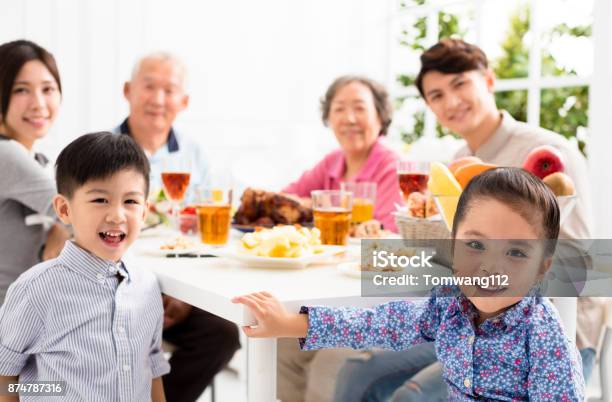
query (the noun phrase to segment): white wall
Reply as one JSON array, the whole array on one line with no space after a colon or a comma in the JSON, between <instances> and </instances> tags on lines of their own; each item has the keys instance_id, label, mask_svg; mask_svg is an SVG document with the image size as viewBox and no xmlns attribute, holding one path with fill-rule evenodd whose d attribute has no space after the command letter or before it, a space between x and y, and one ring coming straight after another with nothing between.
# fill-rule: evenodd
<instances>
[{"instance_id":1,"label":"white wall","mask_svg":"<svg viewBox=\"0 0 612 402\"><path fill-rule=\"evenodd\" d=\"M61 71L64 89L62 114L49 136L40 143L40 148L52 158L73 138L88 131L107 129L116 125L127 115L127 105L122 96L122 84L128 78L133 64L140 55L153 50L170 50L183 57L190 71L191 106L178 119L177 126L198 139L208 151L218 177L236 176L238 190L249 184L274 189L293 179L336 145L333 135L319 121L318 100L334 77L348 73L364 73L391 86L392 41L397 40L393 28L397 21L387 17L396 5L396 0L257 0L212 1L198 0L0 0L0 42L21 38L37 41L55 54ZM610 185L612 174L607 162L611 139L608 128L609 97L605 91L612 85L606 62L595 72L592 98L590 163L593 183L598 236L611 236ZM609 23L610 13L596 13L596 47L604 51L599 57L609 58L611 32L603 28ZM597 0L596 6L601 7L608 0Z\"/></svg>"},{"instance_id":2,"label":"white wall","mask_svg":"<svg viewBox=\"0 0 612 402\"><path fill-rule=\"evenodd\" d=\"M53 158L68 141L85 132L112 128L125 117L128 109L122 95L122 84L129 76L132 66L138 57L149 51L170 50L184 59L189 69L190 108L177 119L177 126L197 138L206 148L218 173L230 169L239 175L239 185L250 184L277 188L317 161L323 153L336 145L333 135L323 127L319 117L318 101L329 83L338 75L349 73L363 73L386 83L387 77L387 24L385 19L390 0L314 0L306 2L275 0L248 1L128 0L29 0L13 1L3 0L0 18L0 42L21 38L31 39L44 46L56 56L64 85L64 98L61 116L51 133L39 146Z\"/></svg>"},{"instance_id":3,"label":"white wall","mask_svg":"<svg viewBox=\"0 0 612 402\"><path fill-rule=\"evenodd\" d=\"M612 6L609 1L597 0L594 6L594 24L593 28L594 40L594 67L592 83L589 94L590 107L589 114L590 135L588 147L591 183L599 183L592 186L593 192L593 203L595 214L595 233L597 238L612 238L612 169L610 165L610 153L612 149L612 137L610 129L610 111L612 103L612 29L610 25L612 18Z\"/></svg>"}]
</instances>

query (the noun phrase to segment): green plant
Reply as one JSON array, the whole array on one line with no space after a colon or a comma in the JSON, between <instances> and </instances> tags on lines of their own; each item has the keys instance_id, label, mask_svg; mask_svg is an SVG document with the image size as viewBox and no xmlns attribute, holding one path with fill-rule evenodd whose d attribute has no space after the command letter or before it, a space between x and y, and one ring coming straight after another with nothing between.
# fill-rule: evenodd
<instances>
[{"instance_id":1,"label":"green plant","mask_svg":"<svg viewBox=\"0 0 612 402\"><path fill-rule=\"evenodd\" d=\"M540 122L541 126L569 138L575 137L579 127L587 127L588 121L588 87L565 87L563 88L543 89L541 93ZM505 39L502 43L503 55L493 62L493 67L498 78L523 78L528 76L528 59L529 51L523 39L529 30L529 7L526 5L519 8L511 15L510 28ZM566 24L559 24L549 32L543 33L542 58L541 67L543 76L553 76L576 75L576 71L560 66L549 50L551 44L555 39L567 35L575 37L589 37L591 33L591 26L578 26L570 27ZM499 108L506 110L518 120L526 121L527 97L527 91L509 91L496 93L496 101ZM585 144L582 139L577 139L580 150L584 152Z\"/></svg>"},{"instance_id":2,"label":"green plant","mask_svg":"<svg viewBox=\"0 0 612 402\"><path fill-rule=\"evenodd\" d=\"M399 40L400 45L408 48L414 51L422 52L426 50L426 27L427 21L426 17L419 17L411 28L417 33L411 37L411 30L405 28L401 30ZM461 37L468 33L466 29L461 27L458 16L441 11L438 14L438 21L439 39L446 37ZM403 142L410 143L422 136L424 128L424 111L418 111L413 114L413 118L414 122L411 130L402 130L400 134ZM416 78L415 74L399 74L396 78L400 86L407 87L413 86ZM404 102L410 98L419 98L418 94L401 97L396 99L396 103L399 109ZM437 124L436 128L438 136L442 136L451 134L448 130ZM411 5L424 5L427 0L413 0ZM407 7L409 3L405 1L400 4L400 7Z\"/></svg>"}]
</instances>

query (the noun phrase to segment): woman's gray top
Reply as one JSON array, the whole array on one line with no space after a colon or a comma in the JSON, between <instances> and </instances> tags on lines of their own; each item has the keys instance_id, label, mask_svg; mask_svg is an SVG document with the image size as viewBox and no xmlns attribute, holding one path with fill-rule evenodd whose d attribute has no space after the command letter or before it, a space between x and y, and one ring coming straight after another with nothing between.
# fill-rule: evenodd
<instances>
[{"instance_id":1,"label":"woman's gray top","mask_svg":"<svg viewBox=\"0 0 612 402\"><path fill-rule=\"evenodd\" d=\"M48 175L38 161L42 162L42 158L34 158L23 145L0 134L0 306L3 302L6 292L10 284L23 272L39 262L40 251L46 240L46 230L42 224L26 225L25 220L27 216L34 214L40 214L55 218L55 213L52 206L52 198L56 194L55 183Z\"/></svg>"}]
</instances>

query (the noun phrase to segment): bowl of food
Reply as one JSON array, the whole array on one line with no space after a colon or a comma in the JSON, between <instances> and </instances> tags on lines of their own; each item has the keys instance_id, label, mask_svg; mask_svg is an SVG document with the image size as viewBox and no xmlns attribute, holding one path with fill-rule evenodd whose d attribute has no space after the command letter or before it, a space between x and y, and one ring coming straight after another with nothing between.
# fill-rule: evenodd
<instances>
[{"instance_id":1,"label":"bowl of food","mask_svg":"<svg viewBox=\"0 0 612 402\"><path fill-rule=\"evenodd\" d=\"M196 212L196 208L192 206L189 206L182 209L179 213L178 219L179 221L179 227L182 234L189 235L196 235L198 231L198 220Z\"/></svg>"}]
</instances>

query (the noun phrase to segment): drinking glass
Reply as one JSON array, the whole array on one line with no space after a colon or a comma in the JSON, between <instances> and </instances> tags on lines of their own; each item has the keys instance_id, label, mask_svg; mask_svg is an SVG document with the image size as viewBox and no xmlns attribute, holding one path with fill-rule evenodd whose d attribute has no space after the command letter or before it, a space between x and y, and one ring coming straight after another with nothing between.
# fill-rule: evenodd
<instances>
[{"instance_id":1,"label":"drinking glass","mask_svg":"<svg viewBox=\"0 0 612 402\"><path fill-rule=\"evenodd\" d=\"M229 236L231 216L232 189L208 188L200 188L197 193L198 202L197 205L198 227L199 232L202 243L219 246L227 243Z\"/></svg>"},{"instance_id":2,"label":"drinking glass","mask_svg":"<svg viewBox=\"0 0 612 402\"><path fill-rule=\"evenodd\" d=\"M348 236L350 227L353 198L353 193L340 190L317 190L311 192L313 208L314 223L321 233L321 243L329 245L346 245L348 241Z\"/></svg>"},{"instance_id":3,"label":"drinking glass","mask_svg":"<svg viewBox=\"0 0 612 402\"><path fill-rule=\"evenodd\" d=\"M374 219L374 208L376 197L376 192L377 186L375 182L341 182L341 191L353 192L352 223L362 223Z\"/></svg>"},{"instance_id":4,"label":"drinking glass","mask_svg":"<svg viewBox=\"0 0 612 402\"><path fill-rule=\"evenodd\" d=\"M425 194L427 190L427 184L429 177L429 162L424 161L400 160L397 165L397 170L399 185L405 201L407 201L410 194L417 191Z\"/></svg>"},{"instance_id":5,"label":"drinking glass","mask_svg":"<svg viewBox=\"0 0 612 402\"><path fill-rule=\"evenodd\" d=\"M191 175L191 165L188 160L168 160L164 162L161 177L164 190L166 197L171 203L171 214L174 225L177 230L179 230L179 222L178 215L180 208L180 204L184 201L187 190L189 186Z\"/></svg>"},{"instance_id":6,"label":"drinking glass","mask_svg":"<svg viewBox=\"0 0 612 402\"><path fill-rule=\"evenodd\" d=\"M162 172L162 180L165 194L171 203L171 213L172 219L176 227L178 228L178 212L180 208L180 203L184 200L185 194L189 184L190 178L190 173L186 172Z\"/></svg>"}]
</instances>

